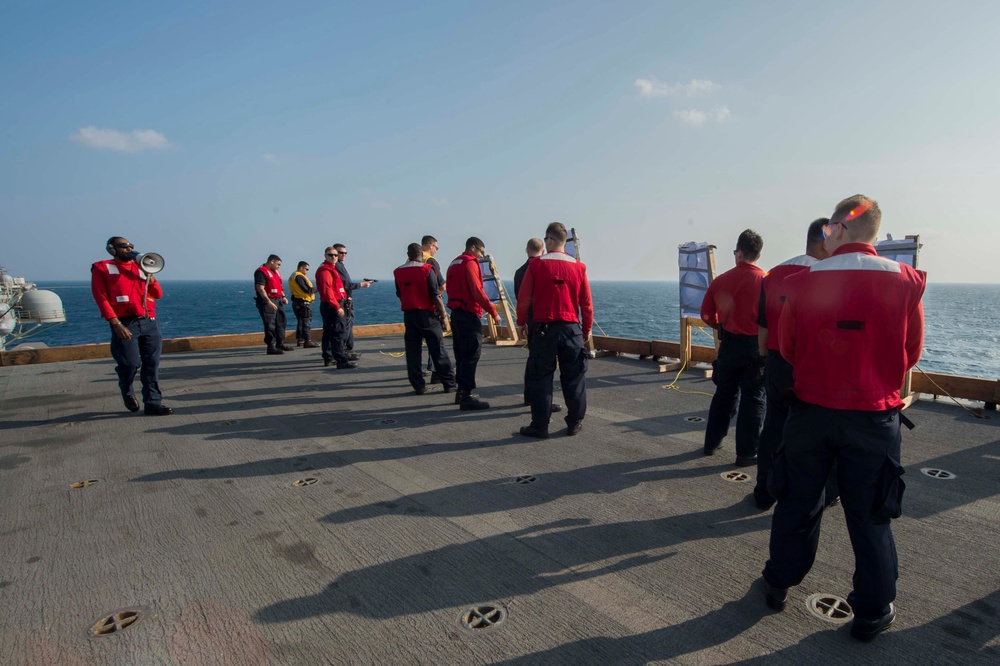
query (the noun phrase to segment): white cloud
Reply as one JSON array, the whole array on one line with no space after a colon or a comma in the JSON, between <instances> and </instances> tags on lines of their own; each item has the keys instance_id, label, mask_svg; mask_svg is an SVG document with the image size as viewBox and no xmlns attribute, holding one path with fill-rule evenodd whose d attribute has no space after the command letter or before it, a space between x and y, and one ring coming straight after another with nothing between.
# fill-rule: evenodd
<instances>
[{"instance_id":1,"label":"white cloud","mask_svg":"<svg viewBox=\"0 0 1000 666\"><path fill-rule=\"evenodd\" d=\"M660 82L653 78L647 79L637 79L633 84L639 91L640 98L659 98L677 96L684 96L688 97L711 92L720 89L720 85L706 79L695 79L688 83L668 84Z\"/></svg>"},{"instance_id":2,"label":"white cloud","mask_svg":"<svg viewBox=\"0 0 1000 666\"><path fill-rule=\"evenodd\" d=\"M268 162L275 162L278 160L278 156L273 153L268 152L268 153L263 154L262 158Z\"/></svg>"},{"instance_id":3,"label":"white cloud","mask_svg":"<svg viewBox=\"0 0 1000 666\"><path fill-rule=\"evenodd\" d=\"M429 202L434 206L441 208L450 208L451 205L448 199L441 197L432 197Z\"/></svg>"},{"instance_id":4,"label":"white cloud","mask_svg":"<svg viewBox=\"0 0 1000 666\"><path fill-rule=\"evenodd\" d=\"M685 124L694 127L699 127L710 121L721 124L727 122L731 119L731 113L727 106L717 106L708 111L694 108L674 111L674 116Z\"/></svg>"},{"instance_id":5,"label":"white cloud","mask_svg":"<svg viewBox=\"0 0 1000 666\"><path fill-rule=\"evenodd\" d=\"M699 127L705 123L708 117L706 112L696 109L690 109L688 110L683 110L675 111L674 114L680 121L689 126Z\"/></svg>"},{"instance_id":6,"label":"white cloud","mask_svg":"<svg viewBox=\"0 0 1000 666\"><path fill-rule=\"evenodd\" d=\"M718 123L722 123L727 122L731 118L731 114L728 108L724 106L718 106L712 109L712 113L714 120Z\"/></svg>"},{"instance_id":7,"label":"white cloud","mask_svg":"<svg viewBox=\"0 0 1000 666\"><path fill-rule=\"evenodd\" d=\"M93 126L82 127L70 138L90 147L121 152L139 152L145 150L161 150L170 148L171 144L163 134L155 130L149 129L137 129L127 132Z\"/></svg>"},{"instance_id":8,"label":"white cloud","mask_svg":"<svg viewBox=\"0 0 1000 666\"><path fill-rule=\"evenodd\" d=\"M371 207L377 209L388 210L392 208L391 204L385 201L380 200L376 200L371 203Z\"/></svg>"}]
</instances>

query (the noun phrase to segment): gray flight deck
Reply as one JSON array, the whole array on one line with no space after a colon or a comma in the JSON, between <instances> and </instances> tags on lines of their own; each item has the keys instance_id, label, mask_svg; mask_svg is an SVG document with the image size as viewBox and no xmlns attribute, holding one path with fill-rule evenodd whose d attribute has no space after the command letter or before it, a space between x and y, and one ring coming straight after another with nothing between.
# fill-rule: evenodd
<instances>
[{"instance_id":1,"label":"gray flight deck","mask_svg":"<svg viewBox=\"0 0 1000 666\"><path fill-rule=\"evenodd\" d=\"M460 412L438 386L417 397L406 382L403 358L401 337L360 339L361 370L325 370L316 349L266 357L263 347L164 355L161 383L174 416L148 417L122 409L111 359L0 368L0 661L3 665L510 664L1000 664L1000 417L979 421L952 404L920 401L906 412L918 429L904 433L905 515L893 524L901 562L897 623L870 645L851 640L847 626L809 613L806 600L814 594L847 596L854 563L840 507L827 510L815 566L780 615L767 610L759 576L767 554L770 517L747 500L752 486L721 477L735 469L731 437L715 457L701 456L704 424L710 397L663 389L674 378L637 359L608 357L589 362L589 410L582 434L570 439L557 413L547 442L514 435L529 419L522 402L523 348L486 346L479 368L480 394L494 406L483 412ZM459 621L471 607L499 606L507 618L490 629L466 629ZM141 613L131 626L97 637L89 629L103 617L120 611ZM683 391L712 392L711 382L688 373L677 383ZM920 468L950 471L953 478L927 477ZM69 484L94 479L100 482L77 490Z\"/></svg>"}]
</instances>

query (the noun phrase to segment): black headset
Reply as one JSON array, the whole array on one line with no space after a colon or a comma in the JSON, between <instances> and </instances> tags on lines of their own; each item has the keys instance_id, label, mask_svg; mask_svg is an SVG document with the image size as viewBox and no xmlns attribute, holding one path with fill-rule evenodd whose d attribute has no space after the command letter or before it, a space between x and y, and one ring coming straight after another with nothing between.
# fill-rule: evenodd
<instances>
[{"instance_id":1,"label":"black headset","mask_svg":"<svg viewBox=\"0 0 1000 666\"><path fill-rule=\"evenodd\" d=\"M116 236L108 239L106 249L109 255L115 256L116 250L114 242L120 236Z\"/></svg>"}]
</instances>

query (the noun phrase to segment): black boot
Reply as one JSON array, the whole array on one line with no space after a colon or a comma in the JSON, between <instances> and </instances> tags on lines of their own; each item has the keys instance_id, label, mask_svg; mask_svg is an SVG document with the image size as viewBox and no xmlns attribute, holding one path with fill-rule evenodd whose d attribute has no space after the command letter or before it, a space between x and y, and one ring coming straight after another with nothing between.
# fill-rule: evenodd
<instances>
[{"instance_id":1,"label":"black boot","mask_svg":"<svg viewBox=\"0 0 1000 666\"><path fill-rule=\"evenodd\" d=\"M479 394L474 394L469 391L463 391L461 388L454 387L450 390L456 390L456 394L454 404L459 405L464 398L478 399L480 397ZM450 392L449 390L445 389L444 391L445 393Z\"/></svg>"},{"instance_id":2,"label":"black boot","mask_svg":"<svg viewBox=\"0 0 1000 666\"><path fill-rule=\"evenodd\" d=\"M487 409L490 407L489 403L478 399L478 396L474 395L469 391L465 390L466 391L459 391L456 397L461 410L480 410Z\"/></svg>"}]
</instances>

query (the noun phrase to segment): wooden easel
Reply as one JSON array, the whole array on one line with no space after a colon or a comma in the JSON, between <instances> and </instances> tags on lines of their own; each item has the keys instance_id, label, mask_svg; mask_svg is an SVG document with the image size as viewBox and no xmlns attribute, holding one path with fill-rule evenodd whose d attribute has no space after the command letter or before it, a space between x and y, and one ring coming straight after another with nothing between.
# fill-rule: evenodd
<instances>
[{"instance_id":1,"label":"wooden easel","mask_svg":"<svg viewBox=\"0 0 1000 666\"><path fill-rule=\"evenodd\" d=\"M700 311L700 303L684 303L682 291L680 307L680 322L679 359L676 363L660 366L661 372L692 368L691 350L692 346L692 332L694 328L704 329L709 328L701 319L700 315L692 316L696 310L695 305ZM679 260L681 274L679 286L681 290L686 288L704 292L714 279L716 274L714 255L715 246L709 245L701 248L688 249L684 246L679 246L679 253L680 257L704 252L707 256L706 268L686 265ZM704 275L704 284L684 280L684 273L693 273ZM713 329L713 339L716 350L718 349L719 341L717 332Z\"/></svg>"},{"instance_id":2,"label":"wooden easel","mask_svg":"<svg viewBox=\"0 0 1000 666\"><path fill-rule=\"evenodd\" d=\"M502 320L501 326L497 326L491 317L487 317L488 339L498 346L510 346L520 343L520 338L517 330L516 319L510 305L510 298L499 275L492 255L487 254L479 260L483 278L484 290L496 306ZM495 291L495 296L491 295L491 291ZM505 320L506 326L502 325Z\"/></svg>"}]
</instances>

